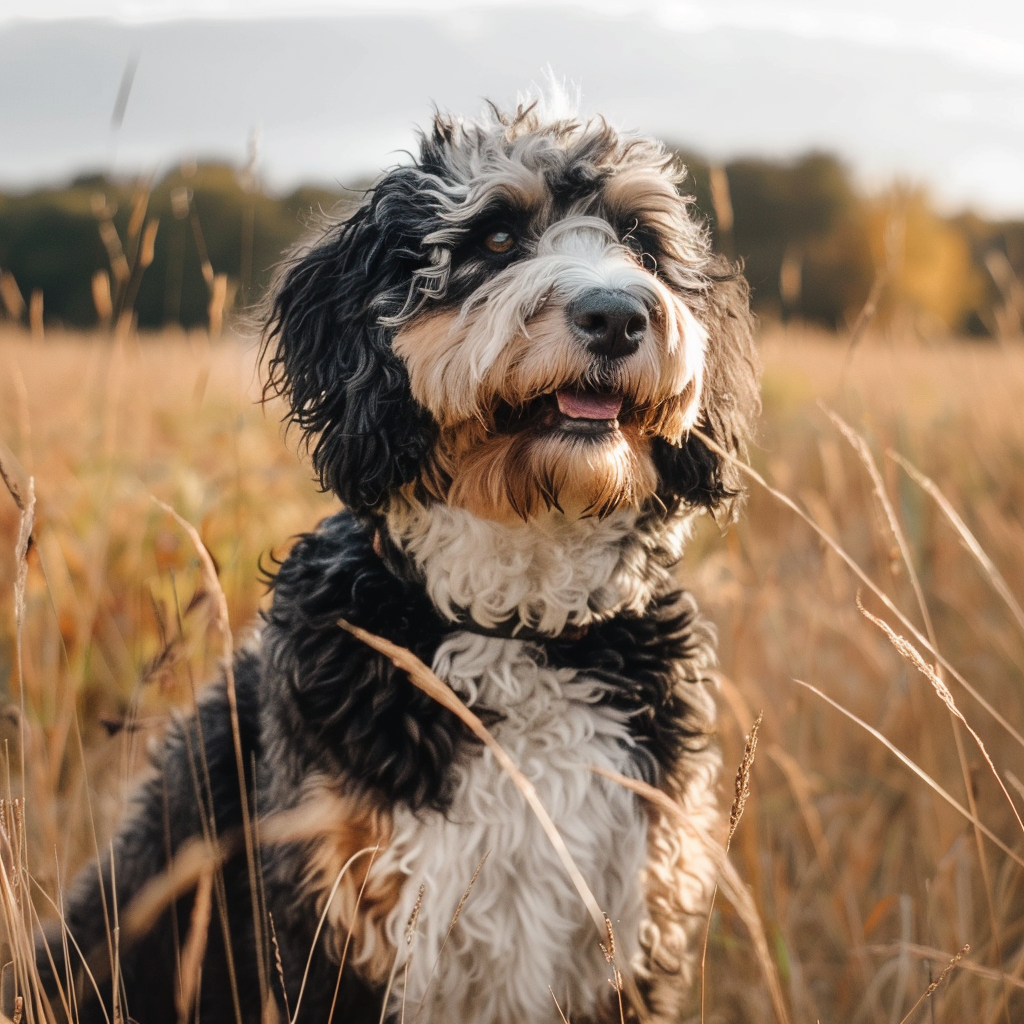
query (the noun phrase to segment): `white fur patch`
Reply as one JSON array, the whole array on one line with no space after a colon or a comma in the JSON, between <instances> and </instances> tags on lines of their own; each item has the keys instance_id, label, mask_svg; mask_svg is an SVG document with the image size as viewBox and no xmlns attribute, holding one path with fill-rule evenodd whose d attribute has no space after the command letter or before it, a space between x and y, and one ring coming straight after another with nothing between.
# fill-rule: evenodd
<instances>
[{"instance_id":1,"label":"white fur patch","mask_svg":"<svg viewBox=\"0 0 1024 1024\"><path fill-rule=\"evenodd\" d=\"M609 973L593 923L543 830L518 790L485 748L455 769L455 798L447 814L397 811L391 845L379 856L373 872L406 874L400 900L388 918L387 933L398 954L391 1010L405 1006L405 1019L432 1022L471 1021L475 1024L517 1024L559 1020L549 987L565 1011L587 1016L609 992ZM596 705L601 685L570 670L556 670L537 664L537 649L525 641L500 639L459 632L438 649L433 668L469 703L500 710L505 717L491 730L533 784L601 906L615 924L618 967L625 970L639 951L638 936L644 905L640 876L646 859L647 820L634 794L591 773L591 764L629 773L631 761L628 731L618 712ZM442 951L451 921L483 856L485 862ZM412 936L407 931L422 884L423 895Z\"/></svg>"},{"instance_id":2,"label":"white fur patch","mask_svg":"<svg viewBox=\"0 0 1024 1024\"><path fill-rule=\"evenodd\" d=\"M678 517L660 531L656 547L650 538L636 532L639 513L625 508L602 518L574 519L553 511L524 523L501 523L477 517L465 510L441 504L423 505L398 499L386 513L390 537L408 553L423 574L428 595L441 613L456 621L466 612L484 628L495 628L515 614L527 626L543 634L558 635L568 626L582 626L625 610L640 611L670 583L669 569L679 558L689 530L689 517Z\"/></svg>"}]
</instances>

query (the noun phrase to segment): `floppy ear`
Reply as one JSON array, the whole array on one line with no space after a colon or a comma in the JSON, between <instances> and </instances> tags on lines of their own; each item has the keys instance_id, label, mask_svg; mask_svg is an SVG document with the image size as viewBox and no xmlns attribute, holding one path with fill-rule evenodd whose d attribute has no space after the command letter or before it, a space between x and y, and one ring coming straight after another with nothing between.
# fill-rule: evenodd
<instances>
[{"instance_id":1,"label":"floppy ear","mask_svg":"<svg viewBox=\"0 0 1024 1024\"><path fill-rule=\"evenodd\" d=\"M425 262L421 253L422 223L427 204L418 200L423 181L413 168L400 168L390 173L368 195L362 206L348 220L331 226L313 245L295 253L282 269L265 321L262 346L268 354L266 392L284 397L290 406L286 419L300 428L323 488L332 490L351 508L365 512L379 505L395 488L412 479L433 435L434 425L428 414L412 399L406 367L391 349L392 330L383 321L404 311L417 267Z\"/></svg>"},{"instance_id":2,"label":"floppy ear","mask_svg":"<svg viewBox=\"0 0 1024 1024\"><path fill-rule=\"evenodd\" d=\"M749 285L738 271L720 258L710 274L712 283L703 308L695 311L708 332L699 428L726 451L742 456L760 410L759 388L760 367L753 336L753 318L749 310ZM690 434L679 448L659 438L654 439L652 453L659 478L658 494L669 508L682 503L716 509L738 496L743 489L739 471L706 446L700 438Z\"/></svg>"}]
</instances>

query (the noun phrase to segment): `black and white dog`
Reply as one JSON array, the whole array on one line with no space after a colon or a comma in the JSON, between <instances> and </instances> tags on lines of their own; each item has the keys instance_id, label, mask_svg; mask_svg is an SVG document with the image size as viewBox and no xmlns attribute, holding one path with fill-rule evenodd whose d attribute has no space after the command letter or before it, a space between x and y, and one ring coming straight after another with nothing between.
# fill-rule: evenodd
<instances>
[{"instance_id":1,"label":"black and white dog","mask_svg":"<svg viewBox=\"0 0 1024 1024\"><path fill-rule=\"evenodd\" d=\"M58 979L77 975L80 1019L112 1019L112 978L123 1015L143 1024L274 1020L494 1024L619 1020L619 1005L592 920L541 826L491 753L393 664L337 625L342 618L412 650L472 708L530 780L614 930L630 1020L676 1021L690 995L695 938L706 914L714 871L703 845L632 791L591 771L599 767L652 783L678 801L699 831L718 824L710 633L672 576L696 512L727 506L739 489L734 469L690 431L696 425L729 452L742 450L758 401L747 287L734 268L716 256L678 189L684 172L659 143L615 130L603 120L552 116L535 103L473 121L437 115L415 163L387 172L346 220L333 224L285 265L264 321L270 390L285 398L322 482L346 507L297 543L272 580L273 600L256 641L234 658L240 750L236 749L226 682L210 687L195 714L171 726L154 774L137 795L106 862L83 873L64 909L70 943L55 929L49 946ZM119 936L119 966L111 968L108 933L115 899L121 914L195 843L237 837L248 819L255 836L288 813L305 814L314 829L290 841L262 842L248 859L236 841L214 890L196 999L185 1006L182 946L206 921L187 890L141 934ZM40 953L42 971L55 986L50 955Z\"/></svg>"}]
</instances>

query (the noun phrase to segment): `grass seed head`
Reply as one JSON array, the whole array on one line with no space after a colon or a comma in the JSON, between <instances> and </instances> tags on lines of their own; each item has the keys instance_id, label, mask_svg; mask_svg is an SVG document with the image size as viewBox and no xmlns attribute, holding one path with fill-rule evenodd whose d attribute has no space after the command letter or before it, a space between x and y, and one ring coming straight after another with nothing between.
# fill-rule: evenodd
<instances>
[{"instance_id":1,"label":"grass seed head","mask_svg":"<svg viewBox=\"0 0 1024 1024\"><path fill-rule=\"evenodd\" d=\"M408 921L405 936L406 943L411 945L415 935L418 919L425 891L425 884L421 883L416 900Z\"/></svg>"},{"instance_id":2,"label":"grass seed head","mask_svg":"<svg viewBox=\"0 0 1024 1024\"><path fill-rule=\"evenodd\" d=\"M731 843L743 813L744 808L750 793L750 778L756 750L759 729L763 720L763 709L758 715L746 737L744 751L735 781L735 798L730 812L727 848Z\"/></svg>"}]
</instances>

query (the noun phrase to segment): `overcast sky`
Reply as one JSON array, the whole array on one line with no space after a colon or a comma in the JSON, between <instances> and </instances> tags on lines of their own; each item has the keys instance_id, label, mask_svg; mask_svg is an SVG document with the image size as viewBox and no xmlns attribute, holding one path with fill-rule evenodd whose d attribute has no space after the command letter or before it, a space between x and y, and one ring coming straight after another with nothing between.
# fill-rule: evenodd
<instances>
[{"instance_id":1,"label":"overcast sky","mask_svg":"<svg viewBox=\"0 0 1024 1024\"><path fill-rule=\"evenodd\" d=\"M413 127L429 118L431 104L473 113L487 96L508 104L548 67L581 85L585 107L721 159L742 155L790 156L814 147L835 150L848 160L866 187L878 187L896 175L925 183L948 209L970 205L986 213L1024 216L1024 4L1018 0L804 0L547 3L376 0L368 2L249 0L32 0L32 4L0 0L0 185L24 187L90 169L159 171L185 157L225 157L241 162L253 130L260 132L260 168L269 185L282 188L301 180L346 181L395 162L414 143ZM121 127L115 131L110 119L128 62L139 62Z\"/></svg>"}]
</instances>

